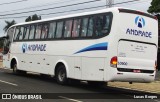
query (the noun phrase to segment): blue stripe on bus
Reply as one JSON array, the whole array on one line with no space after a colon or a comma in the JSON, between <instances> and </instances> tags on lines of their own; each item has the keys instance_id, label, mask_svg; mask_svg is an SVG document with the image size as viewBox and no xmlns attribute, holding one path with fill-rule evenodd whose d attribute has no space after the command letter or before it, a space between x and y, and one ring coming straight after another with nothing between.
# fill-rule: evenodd
<instances>
[{"instance_id":1,"label":"blue stripe on bus","mask_svg":"<svg viewBox=\"0 0 160 102\"><path fill-rule=\"evenodd\" d=\"M100 43L92 45L82 49L79 51L78 51L75 53L73 54L76 54L89 51L102 50L107 50L108 48L108 42L104 42L106 43Z\"/></svg>"}]
</instances>

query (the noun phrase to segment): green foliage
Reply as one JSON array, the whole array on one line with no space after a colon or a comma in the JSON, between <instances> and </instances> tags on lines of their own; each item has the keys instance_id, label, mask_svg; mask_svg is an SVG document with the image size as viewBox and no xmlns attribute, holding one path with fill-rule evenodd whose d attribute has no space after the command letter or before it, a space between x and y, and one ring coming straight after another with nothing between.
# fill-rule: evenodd
<instances>
[{"instance_id":1,"label":"green foliage","mask_svg":"<svg viewBox=\"0 0 160 102\"><path fill-rule=\"evenodd\" d=\"M28 18L26 18L25 22L29 22L33 20L32 19L30 15Z\"/></svg>"},{"instance_id":2,"label":"green foliage","mask_svg":"<svg viewBox=\"0 0 160 102\"><path fill-rule=\"evenodd\" d=\"M15 24L16 24L15 20L11 20L13 21L5 21L6 25L6 26L2 29L6 32L8 28Z\"/></svg>"},{"instance_id":3,"label":"green foliage","mask_svg":"<svg viewBox=\"0 0 160 102\"><path fill-rule=\"evenodd\" d=\"M153 14L154 13L155 14L160 13L160 0L152 0L151 5L148 10L148 12Z\"/></svg>"},{"instance_id":4,"label":"green foliage","mask_svg":"<svg viewBox=\"0 0 160 102\"><path fill-rule=\"evenodd\" d=\"M26 18L25 22L28 22L37 20L41 20L41 16L36 15L38 14L33 14L35 15L30 16L27 18Z\"/></svg>"},{"instance_id":5,"label":"green foliage","mask_svg":"<svg viewBox=\"0 0 160 102\"><path fill-rule=\"evenodd\" d=\"M159 24L160 26L160 0L152 0L151 5L148 10L148 12L153 14L158 18Z\"/></svg>"},{"instance_id":6,"label":"green foliage","mask_svg":"<svg viewBox=\"0 0 160 102\"><path fill-rule=\"evenodd\" d=\"M0 49L3 48L3 41L5 40L0 40Z\"/></svg>"}]
</instances>

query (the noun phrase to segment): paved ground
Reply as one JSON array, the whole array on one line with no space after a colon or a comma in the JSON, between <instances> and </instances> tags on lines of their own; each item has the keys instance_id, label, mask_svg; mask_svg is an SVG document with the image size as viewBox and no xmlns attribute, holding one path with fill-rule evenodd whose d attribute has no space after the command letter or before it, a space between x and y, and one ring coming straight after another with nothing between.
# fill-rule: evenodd
<instances>
[{"instance_id":1,"label":"paved ground","mask_svg":"<svg viewBox=\"0 0 160 102\"><path fill-rule=\"evenodd\" d=\"M156 93L160 94L160 71L158 71L156 77L155 81L151 83L136 83L130 84L126 82L110 82L109 81L108 86L114 87L127 89L136 90L148 92ZM2 62L0 62L0 67L2 67Z\"/></svg>"},{"instance_id":2,"label":"paved ground","mask_svg":"<svg viewBox=\"0 0 160 102\"><path fill-rule=\"evenodd\" d=\"M68 85L66 86L58 85L54 79L50 77L45 77L37 75L32 74L22 75L18 75L12 74L12 71L1 68L0 71L0 93L13 93L13 94L17 93L18 95L27 94L38 94L42 95L42 98L47 98L45 97L53 98L53 100L0 100L0 102L108 102L116 102L114 101L123 102L160 102L160 97L158 94L144 93L140 91L134 91L129 89L117 88L109 86L107 87L96 87L90 86L83 82L81 84L75 85ZM151 95L159 98L159 99L134 99L134 97L139 96L146 96L144 95L150 96L152 96Z\"/></svg>"},{"instance_id":3,"label":"paved ground","mask_svg":"<svg viewBox=\"0 0 160 102\"><path fill-rule=\"evenodd\" d=\"M150 101L156 102L160 102L160 82L159 81L160 71L157 75L156 79L157 81L150 83L135 83L131 84L122 82L109 82L108 86L103 88L93 87L90 86L85 83L82 83L78 85L62 86L57 84L53 78L49 77L45 77L45 78L41 76L31 74L23 75L14 75L11 70L0 68L0 93L54 93L56 94L45 94L45 96L51 96L52 98L56 98L55 102L104 102L108 101L112 102L119 101L126 102L131 101L135 102L140 101L142 102L145 101L152 102ZM129 100L134 98L137 93L138 93L138 95L142 96L145 94L149 95L152 93L156 93L155 96L157 96L159 99L147 100L146 99L140 100ZM33 100L27 101L29 100L24 100L22 101L31 102L53 102L53 100L37 100ZM0 100L0 102L13 102L13 100ZM23 100L17 100L14 102L20 102ZM2 63L0 63L0 66L2 66ZM57 93L59 93L61 94L57 94ZM143 92L148 92L146 93ZM74 93L79 93L77 94ZM104 94L101 93L106 93Z\"/></svg>"},{"instance_id":4,"label":"paved ground","mask_svg":"<svg viewBox=\"0 0 160 102\"><path fill-rule=\"evenodd\" d=\"M157 93L160 94L160 71L158 71L156 75L156 78L154 82L150 83L136 83L130 84L126 82L110 82L109 85L110 86L122 88L135 90L139 90L147 92Z\"/></svg>"}]
</instances>

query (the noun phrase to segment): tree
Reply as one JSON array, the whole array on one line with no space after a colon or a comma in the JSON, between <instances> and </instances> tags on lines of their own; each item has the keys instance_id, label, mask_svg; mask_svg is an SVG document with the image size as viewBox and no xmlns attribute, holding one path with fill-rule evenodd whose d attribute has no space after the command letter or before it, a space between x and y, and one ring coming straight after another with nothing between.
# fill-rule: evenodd
<instances>
[{"instance_id":1,"label":"tree","mask_svg":"<svg viewBox=\"0 0 160 102\"><path fill-rule=\"evenodd\" d=\"M5 41L1 39L0 42L0 49L3 48L3 41Z\"/></svg>"},{"instance_id":2,"label":"tree","mask_svg":"<svg viewBox=\"0 0 160 102\"><path fill-rule=\"evenodd\" d=\"M6 25L6 26L2 29L6 32L8 28L15 24L16 24L15 20L11 20L13 21L5 21Z\"/></svg>"},{"instance_id":3,"label":"tree","mask_svg":"<svg viewBox=\"0 0 160 102\"><path fill-rule=\"evenodd\" d=\"M160 0L152 0L151 5L148 10L148 12L155 15L156 16L157 16L159 23L160 21L160 13L159 15L160 11Z\"/></svg>"},{"instance_id":4,"label":"tree","mask_svg":"<svg viewBox=\"0 0 160 102\"><path fill-rule=\"evenodd\" d=\"M152 0L151 5L148 10L148 12L154 14L152 13L157 13L155 14L160 13L160 0Z\"/></svg>"},{"instance_id":5,"label":"tree","mask_svg":"<svg viewBox=\"0 0 160 102\"><path fill-rule=\"evenodd\" d=\"M30 15L28 18L26 18L25 22L29 22L33 20L32 19Z\"/></svg>"},{"instance_id":6,"label":"tree","mask_svg":"<svg viewBox=\"0 0 160 102\"><path fill-rule=\"evenodd\" d=\"M41 20L41 16L39 16L36 14L35 13L32 17L32 21L39 20Z\"/></svg>"},{"instance_id":7,"label":"tree","mask_svg":"<svg viewBox=\"0 0 160 102\"><path fill-rule=\"evenodd\" d=\"M24 21L27 22L38 20L41 20L41 16L39 16L36 14L32 15L32 17L30 16Z\"/></svg>"},{"instance_id":8,"label":"tree","mask_svg":"<svg viewBox=\"0 0 160 102\"><path fill-rule=\"evenodd\" d=\"M154 14L158 18L159 26L158 28L159 28L159 38L160 38L160 0L152 0L151 5L149 8L148 11L150 13ZM160 70L160 49L158 49L157 63L158 65L157 65L158 70ZM160 46L160 39L159 40L158 42L159 42L158 46ZM160 48L158 47L158 48Z\"/></svg>"}]
</instances>

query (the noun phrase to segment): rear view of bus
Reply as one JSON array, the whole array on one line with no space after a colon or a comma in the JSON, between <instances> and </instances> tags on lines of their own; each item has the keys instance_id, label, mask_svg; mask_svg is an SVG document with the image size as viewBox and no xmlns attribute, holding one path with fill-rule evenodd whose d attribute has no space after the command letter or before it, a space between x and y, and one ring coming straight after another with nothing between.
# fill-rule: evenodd
<instances>
[{"instance_id":1,"label":"rear view of bus","mask_svg":"<svg viewBox=\"0 0 160 102\"><path fill-rule=\"evenodd\" d=\"M123 9L119 9L118 15L113 25L117 23L117 29L115 32L117 35L113 38L117 42L113 42L115 43L117 47L117 51L114 52L118 55L114 55L112 50L112 55L110 60L111 72L112 73L114 73L114 75L112 74L110 78L111 81L117 81L138 82L149 82L154 81L155 77L157 60L158 37L158 23L157 18L149 14L133 10Z\"/></svg>"}]
</instances>

